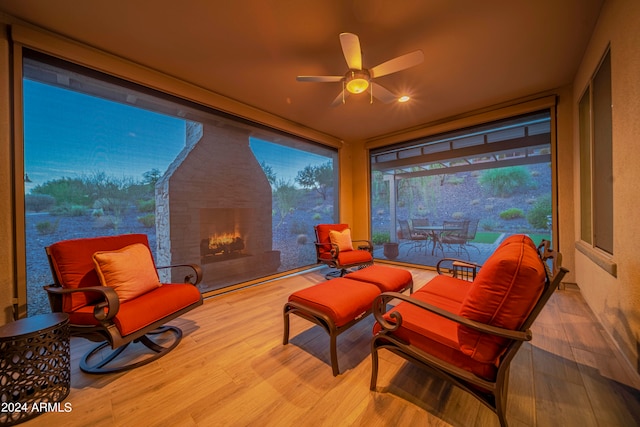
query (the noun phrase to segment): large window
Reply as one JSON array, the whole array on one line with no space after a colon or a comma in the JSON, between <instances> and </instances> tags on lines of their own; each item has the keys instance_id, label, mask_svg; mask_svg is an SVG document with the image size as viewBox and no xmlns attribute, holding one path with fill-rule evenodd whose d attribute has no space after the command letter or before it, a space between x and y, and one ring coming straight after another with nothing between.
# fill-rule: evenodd
<instances>
[{"instance_id":1,"label":"large window","mask_svg":"<svg viewBox=\"0 0 640 427\"><path fill-rule=\"evenodd\" d=\"M609 254L613 254L613 172L612 149L612 122L611 65L610 54L608 50L604 57L579 103L580 176L581 240Z\"/></svg>"},{"instance_id":2,"label":"large window","mask_svg":"<svg viewBox=\"0 0 640 427\"><path fill-rule=\"evenodd\" d=\"M323 222L334 222L337 215L337 154L335 150L223 114L27 50L23 58L25 222L28 316L50 310L41 286L51 281L44 247L59 240L92 236L138 233L147 234L157 263L161 265L197 263L203 267L204 279L200 286L202 292L216 292L314 264L313 225ZM169 273L163 280L180 281L179 272Z\"/></svg>"},{"instance_id":3,"label":"large window","mask_svg":"<svg viewBox=\"0 0 640 427\"><path fill-rule=\"evenodd\" d=\"M542 239L551 239L553 207L552 197L551 124L550 112L546 110L509 119L379 149L371 150L371 207L372 239L376 247L375 256L380 259L389 258L399 261L434 266L441 257L461 258L482 263L506 236L518 233L529 234L537 244Z\"/></svg>"}]
</instances>

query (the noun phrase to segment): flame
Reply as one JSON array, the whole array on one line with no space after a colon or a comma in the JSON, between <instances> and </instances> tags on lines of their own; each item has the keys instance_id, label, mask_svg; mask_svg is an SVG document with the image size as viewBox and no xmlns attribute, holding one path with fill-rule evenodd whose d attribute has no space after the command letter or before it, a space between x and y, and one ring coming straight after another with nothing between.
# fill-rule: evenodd
<instances>
[{"instance_id":1,"label":"flame","mask_svg":"<svg viewBox=\"0 0 640 427\"><path fill-rule=\"evenodd\" d=\"M233 234L229 233L225 233L220 235L216 234L209 237L209 249L216 249L225 246L229 245L236 241L240 236Z\"/></svg>"}]
</instances>

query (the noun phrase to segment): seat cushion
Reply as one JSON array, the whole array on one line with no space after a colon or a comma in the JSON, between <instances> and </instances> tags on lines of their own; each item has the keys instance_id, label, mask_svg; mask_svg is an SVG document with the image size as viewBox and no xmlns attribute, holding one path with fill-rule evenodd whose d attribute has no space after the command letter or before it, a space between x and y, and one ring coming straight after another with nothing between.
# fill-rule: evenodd
<instances>
[{"instance_id":1,"label":"seat cushion","mask_svg":"<svg viewBox=\"0 0 640 427\"><path fill-rule=\"evenodd\" d=\"M95 286L102 286L94 267L93 256L94 252L116 250L135 243L142 243L148 247L148 240L145 234L125 234L124 235L90 238L74 239L57 242L48 247L48 253L51 261L51 265L61 286L66 289L72 289ZM93 293L77 292L70 295L64 295L63 300L63 311L71 312L81 307L96 301L101 295Z\"/></svg>"},{"instance_id":2,"label":"seat cushion","mask_svg":"<svg viewBox=\"0 0 640 427\"><path fill-rule=\"evenodd\" d=\"M121 303L119 311L113 320L121 335L125 336L138 331L197 302L201 299L201 295L197 287L190 284L165 284L160 287L139 297ZM86 306L70 313L70 323L80 325L99 325L93 316L93 307Z\"/></svg>"},{"instance_id":3,"label":"seat cushion","mask_svg":"<svg viewBox=\"0 0 640 427\"><path fill-rule=\"evenodd\" d=\"M544 266L531 239L524 235L514 235L501 244L484 264L470 288L460 308L459 315L482 323L513 330L520 328L543 292L546 278ZM486 363L495 362L505 348L508 340L484 334L460 325L458 333L462 351L474 359Z\"/></svg>"},{"instance_id":4,"label":"seat cushion","mask_svg":"<svg viewBox=\"0 0 640 427\"><path fill-rule=\"evenodd\" d=\"M113 288L121 301L130 300L161 286L151 253L148 247L140 243L136 243L114 251L101 251L94 253L93 258L96 271L102 285Z\"/></svg>"},{"instance_id":5,"label":"seat cushion","mask_svg":"<svg viewBox=\"0 0 640 427\"><path fill-rule=\"evenodd\" d=\"M353 250L351 251L341 251L338 256L337 260L339 265L345 267L353 266L373 262L372 254L368 251L364 250Z\"/></svg>"},{"instance_id":6,"label":"seat cushion","mask_svg":"<svg viewBox=\"0 0 640 427\"><path fill-rule=\"evenodd\" d=\"M398 292L410 287L413 281L411 273L407 270L381 265L374 265L356 271L346 275L345 277L354 280L362 281L376 285L383 292Z\"/></svg>"},{"instance_id":7,"label":"seat cushion","mask_svg":"<svg viewBox=\"0 0 640 427\"><path fill-rule=\"evenodd\" d=\"M415 293L424 293L430 295L428 298L435 305L442 307L461 306L473 282L443 275L438 275L432 279L419 289Z\"/></svg>"},{"instance_id":8,"label":"seat cushion","mask_svg":"<svg viewBox=\"0 0 640 427\"><path fill-rule=\"evenodd\" d=\"M343 277L330 280L295 292L289 296L288 300L320 312L328 316L334 323L338 327L345 325L363 314L371 310L373 301L380 293L379 287L362 281L351 280Z\"/></svg>"},{"instance_id":9,"label":"seat cushion","mask_svg":"<svg viewBox=\"0 0 640 427\"><path fill-rule=\"evenodd\" d=\"M392 323L394 321L388 315L397 310L402 316L402 324L400 328L389 334L421 350L453 365L466 370L486 379L491 380L495 379L496 367L493 363L484 363L476 360L461 351L458 339L458 324L406 302L402 302L384 316ZM426 286L413 293L412 298L434 305L453 313L458 313L461 303L449 298L438 298L436 293L431 293L424 290ZM372 330L376 334L382 329L377 322Z\"/></svg>"}]
</instances>

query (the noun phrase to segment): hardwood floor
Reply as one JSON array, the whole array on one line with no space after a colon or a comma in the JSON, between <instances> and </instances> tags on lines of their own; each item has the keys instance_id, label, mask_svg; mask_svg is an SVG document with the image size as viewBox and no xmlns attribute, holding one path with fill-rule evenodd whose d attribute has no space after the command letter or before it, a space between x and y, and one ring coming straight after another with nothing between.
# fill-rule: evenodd
<instances>
[{"instance_id":1,"label":"hardwood floor","mask_svg":"<svg viewBox=\"0 0 640 427\"><path fill-rule=\"evenodd\" d=\"M94 344L80 339L72 339L72 391L65 401L73 405L70 413L46 413L22 425L29 426L129 426L133 425L156 426L387 426L498 426L497 417L468 394L439 380L387 351L382 350L377 392L369 391L370 367L369 343L373 321L371 316L338 337L338 355L342 375L332 377L327 335L321 328L292 315L290 344L282 346L283 321L282 308L290 292L324 281L324 270L317 270L209 299L200 307L172 323L183 329L184 337L179 346L166 356L148 365L126 373L101 376L83 374L78 367L78 359ZM565 289L556 292L533 327L533 341L525 344L512 364L507 418L511 426L640 426L640 380L617 352L576 289ZM417 288L434 274L431 270L412 270Z\"/></svg>"}]
</instances>

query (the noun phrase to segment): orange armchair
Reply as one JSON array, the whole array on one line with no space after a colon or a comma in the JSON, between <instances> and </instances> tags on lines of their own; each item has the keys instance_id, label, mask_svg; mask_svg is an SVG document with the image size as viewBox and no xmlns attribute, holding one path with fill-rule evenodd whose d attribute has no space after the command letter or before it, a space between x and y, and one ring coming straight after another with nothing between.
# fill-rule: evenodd
<instances>
[{"instance_id":1,"label":"orange armchair","mask_svg":"<svg viewBox=\"0 0 640 427\"><path fill-rule=\"evenodd\" d=\"M372 372L370 388L376 390L379 363L378 352L382 349L388 350L423 368L469 393L497 414L501 426L507 427L506 408L510 363L523 343L532 339L531 326L567 271L559 265L560 254L550 250L546 240L538 249L526 235L515 235L506 239L473 277L472 281L444 275L437 276L409 297L399 293L382 293L374 302L373 312L377 322L374 326L374 336L371 343L372 353ZM556 269L552 276L546 261L550 258L554 258ZM390 300L401 300L399 304L387 312ZM474 268L472 264L462 263L465 268Z\"/></svg>"},{"instance_id":2,"label":"orange armchair","mask_svg":"<svg viewBox=\"0 0 640 427\"><path fill-rule=\"evenodd\" d=\"M129 234L116 236L76 239L57 242L46 248L54 283L44 287L48 294L52 311L68 313L70 320L70 328L72 336L78 336L101 343L81 358L80 367L85 372L99 374L125 371L148 363L166 354L179 344L183 332L175 326L164 326L167 322L201 305L202 297L196 286L202 279L201 268L196 265L167 266L158 268L189 268L184 284L161 284L157 273L146 234ZM140 356L117 358L133 342L140 342L151 351L144 358ZM150 337L155 335L163 339L163 345ZM126 364L125 359L134 361Z\"/></svg>"},{"instance_id":3,"label":"orange armchair","mask_svg":"<svg viewBox=\"0 0 640 427\"><path fill-rule=\"evenodd\" d=\"M344 276L350 268L367 266L373 264L373 245L371 241L367 240L352 240L348 224L319 224L314 227L316 238L315 246L317 258L317 262L325 264L338 270L327 274L326 278Z\"/></svg>"}]
</instances>

